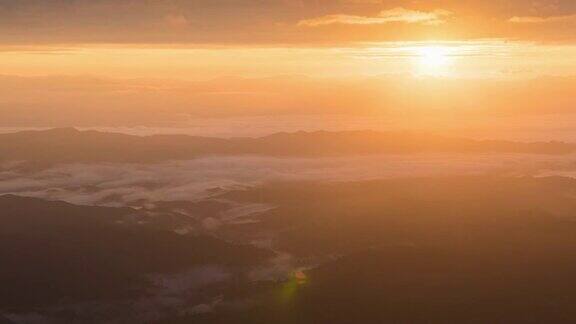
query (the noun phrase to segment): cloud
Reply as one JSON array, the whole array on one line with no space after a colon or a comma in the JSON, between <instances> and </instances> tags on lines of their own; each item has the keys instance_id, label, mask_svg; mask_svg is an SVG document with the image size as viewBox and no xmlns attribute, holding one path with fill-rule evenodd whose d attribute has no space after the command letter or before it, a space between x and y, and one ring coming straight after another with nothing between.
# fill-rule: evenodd
<instances>
[{"instance_id":1,"label":"cloud","mask_svg":"<svg viewBox=\"0 0 576 324\"><path fill-rule=\"evenodd\" d=\"M574 33L567 29L553 34L548 30L533 30L525 34L509 29L509 17L542 17L570 15L576 13L576 2L572 0L550 0L542 1L508 0L308 0L291 1L287 0L197 0L193 1L173 0L140 1L126 0L76 0L72 1L50 0L0 1L0 45L20 45L66 46L72 44L189 44L209 46L218 45L251 45L274 44L306 45L332 43L348 44L355 42L393 40L411 38L421 40L430 35L417 30L407 30L402 33L397 30L384 30L378 26L394 22L420 26L438 25L447 20L446 29L459 39L506 38L537 40L555 38L574 39ZM298 23L317 25L369 29L374 26L375 32L343 33L335 37L329 28L304 29L298 28ZM447 21L450 12L458 13L458 17ZM386 10L378 14L383 7L400 9Z\"/></svg>"},{"instance_id":2,"label":"cloud","mask_svg":"<svg viewBox=\"0 0 576 324\"><path fill-rule=\"evenodd\" d=\"M397 22L413 24L437 25L445 23L445 19L453 14L453 13L447 10L439 9L431 11L421 11L406 9L402 7L398 7L393 9L381 11L377 16L362 16L341 14L335 15L329 15L311 19L303 20L298 23L299 26L306 26L313 27L336 24L355 25L377 25Z\"/></svg>"},{"instance_id":3,"label":"cloud","mask_svg":"<svg viewBox=\"0 0 576 324\"><path fill-rule=\"evenodd\" d=\"M229 280L233 273L231 273L221 266L213 265L205 265L195 267L184 272L172 274L158 274L150 275L150 277L157 288L159 288L161 294L168 296L175 295L183 295L188 292L195 290L201 287L216 283L220 283Z\"/></svg>"},{"instance_id":4,"label":"cloud","mask_svg":"<svg viewBox=\"0 0 576 324\"><path fill-rule=\"evenodd\" d=\"M82 164L64 165L33 171L15 167L0 173L0 194L15 194L53 200L63 200L74 204L91 205L121 206L134 202L147 201L151 202L176 200L195 201L210 197L216 188L220 191L230 191L263 184L268 182L313 180L326 181L351 181L413 176L480 174L494 172L519 172L530 174L572 164L572 160L562 156L543 156L514 154L475 155L439 154L424 156L379 156L305 159L301 158L277 158L240 156L234 157L207 158L195 160L154 164ZM233 222L263 210L264 206L245 206L222 214L222 221Z\"/></svg>"},{"instance_id":5,"label":"cloud","mask_svg":"<svg viewBox=\"0 0 576 324\"><path fill-rule=\"evenodd\" d=\"M540 24L547 23L564 22L576 20L576 13L575 15L553 16L546 17L532 16L516 16L512 17L509 21L513 23L524 24Z\"/></svg>"}]
</instances>

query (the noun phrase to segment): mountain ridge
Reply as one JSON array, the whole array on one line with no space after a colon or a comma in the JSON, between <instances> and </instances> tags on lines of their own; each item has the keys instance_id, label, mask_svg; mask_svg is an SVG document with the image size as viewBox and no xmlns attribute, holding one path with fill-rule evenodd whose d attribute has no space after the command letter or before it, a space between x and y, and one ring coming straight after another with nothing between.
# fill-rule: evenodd
<instances>
[{"instance_id":1,"label":"mountain ridge","mask_svg":"<svg viewBox=\"0 0 576 324\"><path fill-rule=\"evenodd\" d=\"M498 140L480 140L440 135L434 133L416 132L387 132L368 130L346 131L322 131L283 133L277 133L262 137L245 137L223 138L183 135L155 135L141 136L91 130L82 131L75 128L55 128L46 130L0 134L0 161L19 160L46 162L151 162L174 160L184 160L210 156L253 155L283 157L325 157L388 154L431 153L518 153L541 154L565 154L576 152L576 144L561 142L518 142Z\"/></svg>"}]
</instances>

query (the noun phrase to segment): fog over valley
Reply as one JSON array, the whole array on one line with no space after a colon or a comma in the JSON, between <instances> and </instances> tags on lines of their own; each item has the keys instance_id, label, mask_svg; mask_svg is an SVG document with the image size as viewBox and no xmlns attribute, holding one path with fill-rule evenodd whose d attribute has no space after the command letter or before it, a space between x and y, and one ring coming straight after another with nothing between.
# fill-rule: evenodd
<instances>
[{"instance_id":1,"label":"fog over valley","mask_svg":"<svg viewBox=\"0 0 576 324\"><path fill-rule=\"evenodd\" d=\"M487 324L570 324L576 322L576 3L572 0L147 0L0 0L0 324Z\"/></svg>"}]
</instances>

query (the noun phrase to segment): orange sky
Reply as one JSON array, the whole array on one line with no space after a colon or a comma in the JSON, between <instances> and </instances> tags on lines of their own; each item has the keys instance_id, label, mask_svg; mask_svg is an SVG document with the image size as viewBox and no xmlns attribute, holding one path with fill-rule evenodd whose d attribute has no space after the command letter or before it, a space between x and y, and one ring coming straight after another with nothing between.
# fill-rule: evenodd
<instances>
[{"instance_id":1,"label":"orange sky","mask_svg":"<svg viewBox=\"0 0 576 324\"><path fill-rule=\"evenodd\" d=\"M76 44L83 43L196 44L227 45L284 44L296 45L343 44L361 41L379 41L400 40L500 38L539 41L570 42L575 38L573 31L576 21L576 4L570 0L369 0L140 0L5 0L0 3L0 42L6 44Z\"/></svg>"},{"instance_id":2,"label":"orange sky","mask_svg":"<svg viewBox=\"0 0 576 324\"><path fill-rule=\"evenodd\" d=\"M413 66L424 47L441 47L448 57L446 66L432 74L455 77L477 78L511 76L564 75L576 73L576 2L569 0L474 0L470 1L452 0L224 0L142 0L37 0L15 1L0 1L0 73L14 75L93 75L118 78L174 78L195 80L226 76L270 76L282 74L303 74L322 77L365 76L380 74L431 74L422 66Z\"/></svg>"},{"instance_id":3,"label":"orange sky","mask_svg":"<svg viewBox=\"0 0 576 324\"><path fill-rule=\"evenodd\" d=\"M191 80L199 80L225 76L257 77L293 74L321 77L362 77L378 75L410 74L416 76L430 75L461 78L505 78L532 77L544 75L576 75L576 44L541 44L530 42L495 40L471 40L467 41L419 41L364 43L346 46L330 47L228 47L220 48L158 47L126 45L94 45L37 51L33 49L17 49L0 52L0 69L4 74L34 76L41 75L93 75L118 78L173 78ZM439 51L446 61L443 67L432 74L423 60L430 49Z\"/></svg>"},{"instance_id":4,"label":"orange sky","mask_svg":"<svg viewBox=\"0 0 576 324\"><path fill-rule=\"evenodd\" d=\"M9 1L0 1L0 92L0 119L3 123L34 124L47 120L52 124L85 122L104 123L136 123L159 119L177 120L185 116L217 116L299 114L387 114L416 116L462 114L530 114L571 113L576 103L571 92L576 86L576 2L565 0L475 0L471 1L451 0L406 1L400 0L199 0L193 1L171 0L43 0Z\"/></svg>"}]
</instances>

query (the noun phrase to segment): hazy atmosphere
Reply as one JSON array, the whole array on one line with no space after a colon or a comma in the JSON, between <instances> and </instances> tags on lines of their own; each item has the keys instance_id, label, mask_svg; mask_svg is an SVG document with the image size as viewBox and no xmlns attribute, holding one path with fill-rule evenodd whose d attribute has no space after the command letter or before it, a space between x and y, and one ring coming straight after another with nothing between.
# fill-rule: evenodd
<instances>
[{"instance_id":1,"label":"hazy atmosphere","mask_svg":"<svg viewBox=\"0 0 576 324\"><path fill-rule=\"evenodd\" d=\"M425 0L0 0L0 324L88 323L345 324L366 323L575 323L576 294L576 97L576 2L572 0Z\"/></svg>"}]
</instances>

